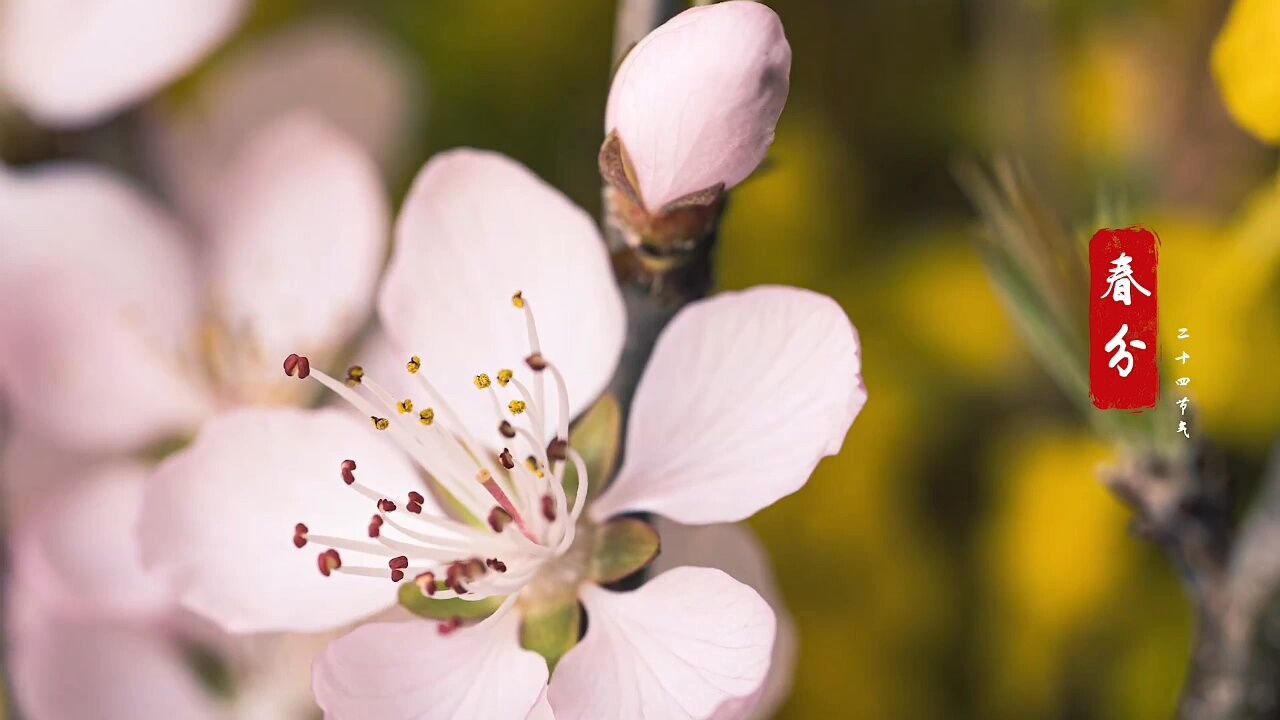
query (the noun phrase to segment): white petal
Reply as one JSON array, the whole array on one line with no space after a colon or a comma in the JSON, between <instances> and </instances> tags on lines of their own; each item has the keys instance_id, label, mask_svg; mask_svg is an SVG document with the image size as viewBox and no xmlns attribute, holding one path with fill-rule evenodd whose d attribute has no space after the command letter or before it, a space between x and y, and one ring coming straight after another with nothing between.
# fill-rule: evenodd
<instances>
[{"instance_id":1,"label":"white petal","mask_svg":"<svg viewBox=\"0 0 1280 720\"><path fill-rule=\"evenodd\" d=\"M626 511L652 511L684 523L699 524L741 520L802 487L822 457L838 453L847 430L866 401L857 335L842 309L830 298L801 289L763 286L741 292L727 293L688 306L663 330L639 385L629 419L624 468L590 511L597 520Z\"/></svg>"},{"instance_id":2,"label":"white petal","mask_svg":"<svg viewBox=\"0 0 1280 720\"><path fill-rule=\"evenodd\" d=\"M687 526L659 518L656 524L662 540L662 551L652 568L655 574L681 566L716 567L755 589L770 605L777 619L777 631L768 675L760 688L747 697L729 700L722 704L712 716L713 720L764 720L773 716L791 690L798 646L797 630L775 583L766 550L746 525L734 524Z\"/></svg>"},{"instance_id":3,"label":"white petal","mask_svg":"<svg viewBox=\"0 0 1280 720\"><path fill-rule=\"evenodd\" d=\"M616 130L631 159L646 206L653 211L682 196L722 183L729 188L743 181L764 159L788 93L791 51L776 13L763 4L738 0L689 9L653 31L635 46L618 69L610 92L606 116L606 133Z\"/></svg>"},{"instance_id":4,"label":"white petal","mask_svg":"<svg viewBox=\"0 0 1280 720\"><path fill-rule=\"evenodd\" d=\"M144 562L169 574L184 606L213 620L230 633L279 630L316 631L338 627L396 603L396 586L389 581L339 574L322 577L315 559L325 548L312 542L299 551L291 544L295 523L304 522L313 533L363 539L375 505L343 484L339 467L346 458L355 460L360 481L400 503L411 489L421 489L416 472L402 454L368 425L339 410L247 409L226 413L208 422L192 445L166 460L157 470L146 495L140 530ZM342 551L343 565L386 566L386 560Z\"/></svg>"},{"instance_id":5,"label":"white petal","mask_svg":"<svg viewBox=\"0 0 1280 720\"><path fill-rule=\"evenodd\" d=\"M377 169L363 149L312 115L291 115L261 130L244 148L228 174L211 258L214 303L234 343L248 351L256 380L287 383L278 366L288 353L304 354L319 364L366 322L386 247L389 213Z\"/></svg>"},{"instance_id":6,"label":"white petal","mask_svg":"<svg viewBox=\"0 0 1280 720\"><path fill-rule=\"evenodd\" d=\"M728 699L750 695L766 677L775 631L775 619L767 603L753 590L716 569L682 567L659 575L634 592L614 593L589 584L579 595L588 612L588 629L582 641L565 655L556 668L548 696L559 720L630 718L706 718Z\"/></svg>"},{"instance_id":7,"label":"white petal","mask_svg":"<svg viewBox=\"0 0 1280 720\"><path fill-rule=\"evenodd\" d=\"M0 5L0 83L13 97L14 101L41 122L62 126L83 126L100 119L142 99L184 73L234 28L241 14L244 0L8 0Z\"/></svg>"},{"instance_id":8,"label":"white petal","mask_svg":"<svg viewBox=\"0 0 1280 720\"><path fill-rule=\"evenodd\" d=\"M609 380L622 347L625 322L620 294L613 277L605 247L590 216L518 163L496 153L463 149L434 156L415 181L398 220L395 251L379 299L380 318L390 337L404 352L421 355L425 372L480 438L497 438L491 400L472 386L474 375L509 367L532 388L533 378L523 359L529 354L523 313L512 306L511 295L520 289L534 311L544 356L559 367L565 378L573 415L588 406ZM553 403L547 417L554 423L555 407Z\"/></svg>"},{"instance_id":9,"label":"white petal","mask_svg":"<svg viewBox=\"0 0 1280 720\"><path fill-rule=\"evenodd\" d=\"M527 716L525 720L555 720L555 716L546 695L546 689L544 688L536 703Z\"/></svg>"},{"instance_id":10,"label":"white petal","mask_svg":"<svg viewBox=\"0 0 1280 720\"><path fill-rule=\"evenodd\" d=\"M124 462L100 468L84 467L70 485L46 494L43 513L27 517L14 538L16 571L39 593L50 610L60 616L85 619L124 618L144 619L162 614L173 606L173 597L161 579L143 569L135 531L148 470L139 464Z\"/></svg>"},{"instance_id":11,"label":"white petal","mask_svg":"<svg viewBox=\"0 0 1280 720\"><path fill-rule=\"evenodd\" d=\"M451 720L455 718L520 718L530 711L546 684L547 667L540 655L520 648L518 642L519 616L514 612L488 626L465 629L443 637L436 631L437 624L419 619L401 623L370 623L331 643L313 665L313 686L318 703L331 720L378 718L385 720Z\"/></svg>"},{"instance_id":12,"label":"white petal","mask_svg":"<svg viewBox=\"0 0 1280 720\"><path fill-rule=\"evenodd\" d=\"M7 341L0 345L0 381L14 406L17 423L64 443L103 449L141 444L186 430L208 411L208 397L194 380L199 361L193 357L198 318L197 293L192 260L181 231L155 203L114 173L85 164L52 164L33 171L5 174L0 186L0 297L0 331Z\"/></svg>"},{"instance_id":13,"label":"white petal","mask_svg":"<svg viewBox=\"0 0 1280 720\"><path fill-rule=\"evenodd\" d=\"M9 662L15 700L26 717L42 720L89 718L96 720L137 720L143 718L163 718L175 720L203 720L221 717L215 698L203 689L178 648L160 633L147 628L71 622L44 622L10 637Z\"/></svg>"}]
</instances>

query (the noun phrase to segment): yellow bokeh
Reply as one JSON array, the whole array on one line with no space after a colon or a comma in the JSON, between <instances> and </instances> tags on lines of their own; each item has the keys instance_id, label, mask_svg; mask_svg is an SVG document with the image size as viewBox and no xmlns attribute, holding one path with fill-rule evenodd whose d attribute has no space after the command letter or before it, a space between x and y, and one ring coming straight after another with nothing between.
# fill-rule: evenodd
<instances>
[{"instance_id":1,"label":"yellow bokeh","mask_svg":"<svg viewBox=\"0 0 1280 720\"><path fill-rule=\"evenodd\" d=\"M1280 25L1280 3L1273 0L1236 0L1213 49L1212 69L1227 107L1238 123L1261 140L1272 143L1280 142Z\"/></svg>"}]
</instances>

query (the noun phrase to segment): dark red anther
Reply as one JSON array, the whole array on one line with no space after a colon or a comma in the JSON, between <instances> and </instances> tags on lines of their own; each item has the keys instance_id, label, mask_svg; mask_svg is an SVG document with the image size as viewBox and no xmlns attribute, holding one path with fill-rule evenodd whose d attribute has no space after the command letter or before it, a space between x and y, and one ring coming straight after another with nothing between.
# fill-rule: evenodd
<instances>
[{"instance_id":1,"label":"dark red anther","mask_svg":"<svg viewBox=\"0 0 1280 720\"><path fill-rule=\"evenodd\" d=\"M343 481L348 485L352 485L355 481L354 471L357 466L355 460L347 459L341 463L341 469Z\"/></svg>"},{"instance_id":2,"label":"dark red anther","mask_svg":"<svg viewBox=\"0 0 1280 720\"><path fill-rule=\"evenodd\" d=\"M425 497L421 494L415 491L410 491L408 495L411 502L415 502L421 504L425 502Z\"/></svg>"},{"instance_id":3,"label":"dark red anther","mask_svg":"<svg viewBox=\"0 0 1280 720\"><path fill-rule=\"evenodd\" d=\"M545 494L541 500L541 508L543 516L547 521L552 522L556 519L556 512L555 499L549 494Z\"/></svg>"},{"instance_id":4,"label":"dark red anther","mask_svg":"<svg viewBox=\"0 0 1280 720\"><path fill-rule=\"evenodd\" d=\"M379 515L372 515L368 528L368 536L371 538L376 538L380 536L380 529L384 522L382 517Z\"/></svg>"},{"instance_id":5,"label":"dark red anther","mask_svg":"<svg viewBox=\"0 0 1280 720\"><path fill-rule=\"evenodd\" d=\"M408 567L409 561L407 557L402 555L393 558L389 560L388 565L392 570L402 570Z\"/></svg>"},{"instance_id":6,"label":"dark red anther","mask_svg":"<svg viewBox=\"0 0 1280 720\"><path fill-rule=\"evenodd\" d=\"M506 438L510 439L516 437L516 431L509 421L503 420L500 424L498 429L501 435Z\"/></svg>"},{"instance_id":7,"label":"dark red anther","mask_svg":"<svg viewBox=\"0 0 1280 720\"><path fill-rule=\"evenodd\" d=\"M302 523L297 523L295 526L295 530L293 538L293 544L299 549L305 546L308 542L307 537L309 531L306 525Z\"/></svg>"},{"instance_id":8,"label":"dark red anther","mask_svg":"<svg viewBox=\"0 0 1280 720\"><path fill-rule=\"evenodd\" d=\"M471 581L483 576L486 571L486 564L479 558L472 558L466 561L463 573L466 580Z\"/></svg>"},{"instance_id":9,"label":"dark red anther","mask_svg":"<svg viewBox=\"0 0 1280 720\"><path fill-rule=\"evenodd\" d=\"M539 353L533 353L526 358L526 363L534 372L541 372L547 367L547 363L544 357Z\"/></svg>"},{"instance_id":10,"label":"dark red anther","mask_svg":"<svg viewBox=\"0 0 1280 720\"><path fill-rule=\"evenodd\" d=\"M283 368L286 375L291 377L294 376L296 370L300 359L300 356L296 354L291 354L286 357L283 364Z\"/></svg>"},{"instance_id":11,"label":"dark red anther","mask_svg":"<svg viewBox=\"0 0 1280 720\"><path fill-rule=\"evenodd\" d=\"M486 565L497 572L501 573L505 573L507 569L505 563L495 558L486 559Z\"/></svg>"},{"instance_id":12,"label":"dark red anther","mask_svg":"<svg viewBox=\"0 0 1280 720\"><path fill-rule=\"evenodd\" d=\"M455 617L447 621L441 622L437 627L438 633L442 636L446 636L452 633L461 627L462 621L460 617Z\"/></svg>"},{"instance_id":13,"label":"dark red anther","mask_svg":"<svg viewBox=\"0 0 1280 720\"><path fill-rule=\"evenodd\" d=\"M331 572L340 568L342 564L339 553L334 549L328 549L317 556L318 567L322 575L326 577L330 576Z\"/></svg>"},{"instance_id":14,"label":"dark red anther","mask_svg":"<svg viewBox=\"0 0 1280 720\"><path fill-rule=\"evenodd\" d=\"M500 461L504 468L509 470L515 468L515 462L511 453L508 448L504 448L499 457Z\"/></svg>"},{"instance_id":15,"label":"dark red anther","mask_svg":"<svg viewBox=\"0 0 1280 720\"><path fill-rule=\"evenodd\" d=\"M567 458L568 442L558 437L550 442L547 449L547 455L549 460L562 461Z\"/></svg>"},{"instance_id":16,"label":"dark red anther","mask_svg":"<svg viewBox=\"0 0 1280 720\"><path fill-rule=\"evenodd\" d=\"M297 368L298 372L297 378L301 379L308 378L310 370L309 361L306 356L300 356L298 360L298 364Z\"/></svg>"},{"instance_id":17,"label":"dark red anther","mask_svg":"<svg viewBox=\"0 0 1280 720\"><path fill-rule=\"evenodd\" d=\"M488 515L488 524L495 533L501 533L503 530L513 519L509 512L499 506L495 506Z\"/></svg>"},{"instance_id":18,"label":"dark red anther","mask_svg":"<svg viewBox=\"0 0 1280 720\"><path fill-rule=\"evenodd\" d=\"M388 499L384 498L379 500L377 506L380 511L389 513L395 511L396 507L397 507L395 503Z\"/></svg>"},{"instance_id":19,"label":"dark red anther","mask_svg":"<svg viewBox=\"0 0 1280 720\"><path fill-rule=\"evenodd\" d=\"M434 596L437 590L436 583L436 579L434 573L427 571L416 576L414 581L422 592L429 596Z\"/></svg>"},{"instance_id":20,"label":"dark red anther","mask_svg":"<svg viewBox=\"0 0 1280 720\"><path fill-rule=\"evenodd\" d=\"M404 571L397 569L392 569L390 575L390 577L393 582L400 582L404 577Z\"/></svg>"},{"instance_id":21,"label":"dark red anther","mask_svg":"<svg viewBox=\"0 0 1280 720\"><path fill-rule=\"evenodd\" d=\"M423 506L419 503L411 501L406 504L406 510L411 513L416 514L420 514Z\"/></svg>"}]
</instances>

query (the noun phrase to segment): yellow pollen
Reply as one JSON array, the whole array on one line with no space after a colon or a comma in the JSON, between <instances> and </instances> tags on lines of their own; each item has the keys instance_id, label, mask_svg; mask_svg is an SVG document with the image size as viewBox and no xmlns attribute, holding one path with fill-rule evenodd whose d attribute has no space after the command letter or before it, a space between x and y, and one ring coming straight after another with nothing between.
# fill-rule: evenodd
<instances>
[{"instance_id":1,"label":"yellow pollen","mask_svg":"<svg viewBox=\"0 0 1280 720\"><path fill-rule=\"evenodd\" d=\"M516 291L512 297L512 303L515 308L521 309L525 307L525 302L522 296L522 291Z\"/></svg>"},{"instance_id":2,"label":"yellow pollen","mask_svg":"<svg viewBox=\"0 0 1280 720\"><path fill-rule=\"evenodd\" d=\"M497 381L501 387L506 387L513 377L513 371L509 369L501 369L497 375Z\"/></svg>"},{"instance_id":3,"label":"yellow pollen","mask_svg":"<svg viewBox=\"0 0 1280 720\"><path fill-rule=\"evenodd\" d=\"M484 484L491 481L492 477L491 473L487 469L482 469L477 473L476 478L477 482Z\"/></svg>"},{"instance_id":4,"label":"yellow pollen","mask_svg":"<svg viewBox=\"0 0 1280 720\"><path fill-rule=\"evenodd\" d=\"M353 365L348 370L345 382L348 387L355 387L361 384L362 379L364 375L364 371L362 367L357 365Z\"/></svg>"},{"instance_id":5,"label":"yellow pollen","mask_svg":"<svg viewBox=\"0 0 1280 720\"><path fill-rule=\"evenodd\" d=\"M435 414L433 408L426 408L419 413L419 417L421 424L428 426L433 425Z\"/></svg>"},{"instance_id":6,"label":"yellow pollen","mask_svg":"<svg viewBox=\"0 0 1280 720\"><path fill-rule=\"evenodd\" d=\"M487 389L491 384L491 379L487 374L482 373L474 377L474 385L479 389Z\"/></svg>"},{"instance_id":7,"label":"yellow pollen","mask_svg":"<svg viewBox=\"0 0 1280 720\"><path fill-rule=\"evenodd\" d=\"M538 470L538 464L536 458L530 455L526 460L526 465L530 471L537 472Z\"/></svg>"},{"instance_id":8,"label":"yellow pollen","mask_svg":"<svg viewBox=\"0 0 1280 720\"><path fill-rule=\"evenodd\" d=\"M390 424L388 419L371 416L370 418L375 428L380 431L387 430Z\"/></svg>"},{"instance_id":9,"label":"yellow pollen","mask_svg":"<svg viewBox=\"0 0 1280 720\"><path fill-rule=\"evenodd\" d=\"M421 360L419 356L413 354L406 365L407 371L411 374L416 374L419 370L421 366Z\"/></svg>"},{"instance_id":10,"label":"yellow pollen","mask_svg":"<svg viewBox=\"0 0 1280 720\"><path fill-rule=\"evenodd\" d=\"M399 414L406 414L413 411L413 403L411 399L406 398L406 399L398 403L397 407Z\"/></svg>"},{"instance_id":11,"label":"yellow pollen","mask_svg":"<svg viewBox=\"0 0 1280 720\"><path fill-rule=\"evenodd\" d=\"M508 406L510 412L514 415L518 415L523 413L526 408L526 403L521 400L511 400Z\"/></svg>"}]
</instances>

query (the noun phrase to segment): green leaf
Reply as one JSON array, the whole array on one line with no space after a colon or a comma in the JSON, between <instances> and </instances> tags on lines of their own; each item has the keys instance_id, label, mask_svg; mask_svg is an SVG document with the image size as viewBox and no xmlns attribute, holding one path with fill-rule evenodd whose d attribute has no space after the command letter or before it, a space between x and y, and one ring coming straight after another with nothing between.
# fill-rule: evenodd
<instances>
[{"instance_id":1,"label":"green leaf","mask_svg":"<svg viewBox=\"0 0 1280 720\"><path fill-rule=\"evenodd\" d=\"M658 556L660 549L660 539L658 533L647 523L637 518L625 517L610 521L595 530L590 567L590 576L593 581L602 584L617 582L647 567Z\"/></svg>"},{"instance_id":2,"label":"green leaf","mask_svg":"<svg viewBox=\"0 0 1280 720\"><path fill-rule=\"evenodd\" d=\"M423 594L416 584L409 582L403 582L399 591L399 603L407 610L421 617L442 621L457 618L464 620L479 620L489 616L499 608L505 597L493 597L472 601L459 598L439 599L431 598Z\"/></svg>"},{"instance_id":3,"label":"green leaf","mask_svg":"<svg viewBox=\"0 0 1280 720\"><path fill-rule=\"evenodd\" d=\"M622 420L620 406L616 398L606 393L581 418L570 431L570 445L583 457L589 480L588 497L593 498L598 495L615 470L619 452ZM578 475L575 465L571 462L566 466L563 483L568 498L575 497L578 485Z\"/></svg>"},{"instance_id":4,"label":"green leaf","mask_svg":"<svg viewBox=\"0 0 1280 720\"><path fill-rule=\"evenodd\" d=\"M553 670L559 659L577 644L581 630L581 614L577 598L571 595L562 601L526 611L523 617L520 633L520 640L522 647L540 654L546 659L549 670Z\"/></svg>"}]
</instances>

